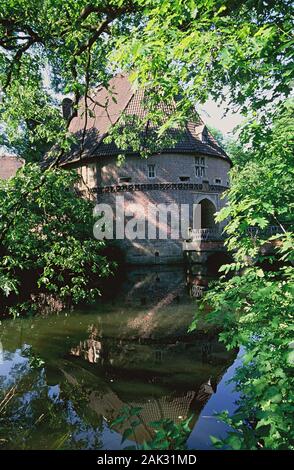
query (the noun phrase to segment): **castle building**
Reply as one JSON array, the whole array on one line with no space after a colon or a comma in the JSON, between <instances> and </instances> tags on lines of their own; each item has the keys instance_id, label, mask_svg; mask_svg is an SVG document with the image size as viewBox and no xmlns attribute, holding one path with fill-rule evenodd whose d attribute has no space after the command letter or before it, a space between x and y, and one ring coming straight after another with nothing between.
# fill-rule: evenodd
<instances>
[{"instance_id":1,"label":"castle building","mask_svg":"<svg viewBox=\"0 0 294 470\"><path fill-rule=\"evenodd\" d=\"M123 195L125 211L137 205L147 210L148 205L166 204L189 205L189 232L175 240L170 236L173 222L169 215L167 239L162 239L157 235L151 239L147 235L148 229L144 214L138 226L138 236L134 239L122 239L116 241L125 253L127 262L131 264L169 264L181 262L183 258L183 252L187 246L187 239L199 243L204 240L219 240L222 228L215 224L214 215L225 203L221 196L229 185L228 173L231 167L231 161L200 119L195 122L188 121L183 131L175 127L169 130L172 145L167 144L146 158L142 158L139 153L132 150L122 150L113 142L106 139L112 126L118 123L122 115L143 118L146 114L143 103L145 93L141 90L134 90L127 77L123 75L118 75L111 80L108 89L101 87L88 99L88 114L81 108L71 122L70 131L76 136L79 143L61 161L61 166L67 168L75 168L81 176L80 191L100 203L105 203L114 208L118 197ZM193 220L195 207L201 207L201 219L196 229ZM67 98L63 103L64 115L70 113L70 102ZM152 133L152 125L147 125L143 137L148 137L148 133ZM118 157L124 153L125 161L120 167L118 164ZM173 105L163 110L168 115L172 110Z\"/></svg>"}]
</instances>

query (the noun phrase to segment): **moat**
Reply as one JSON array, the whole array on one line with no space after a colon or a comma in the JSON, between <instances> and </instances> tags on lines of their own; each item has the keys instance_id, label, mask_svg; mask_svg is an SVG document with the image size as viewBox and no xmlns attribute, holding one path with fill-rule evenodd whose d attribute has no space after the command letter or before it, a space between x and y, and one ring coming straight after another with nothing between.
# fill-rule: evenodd
<instances>
[{"instance_id":1,"label":"moat","mask_svg":"<svg viewBox=\"0 0 294 470\"><path fill-rule=\"evenodd\" d=\"M210 436L220 437L226 435L227 427L214 417L214 413L226 409L231 412L235 409L237 396L232 385L227 383L240 361L236 352L227 352L213 329L191 333L186 332L197 307L195 296L199 296L210 278L207 272L185 273L181 267L168 267L131 269L121 286L114 284L106 299L90 307L61 313L14 320L3 320L0 326L0 449L119 449L131 445L134 440L141 443L153 437L150 422L170 417L177 423L191 416L188 447L192 449L205 449L212 448ZM111 427L111 423L125 406L140 408L140 424L136 429L135 435L121 445L121 439L125 425Z\"/></svg>"}]
</instances>

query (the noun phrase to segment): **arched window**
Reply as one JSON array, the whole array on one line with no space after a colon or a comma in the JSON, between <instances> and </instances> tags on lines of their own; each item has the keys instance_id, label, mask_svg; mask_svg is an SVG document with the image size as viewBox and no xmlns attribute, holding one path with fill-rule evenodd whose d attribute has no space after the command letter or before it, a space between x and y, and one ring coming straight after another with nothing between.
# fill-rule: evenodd
<instances>
[{"instance_id":1,"label":"arched window","mask_svg":"<svg viewBox=\"0 0 294 470\"><path fill-rule=\"evenodd\" d=\"M201 211L201 227L202 229L207 228L216 228L216 224L214 219L214 215L216 211L216 209L213 203L208 199L204 199L200 201Z\"/></svg>"}]
</instances>

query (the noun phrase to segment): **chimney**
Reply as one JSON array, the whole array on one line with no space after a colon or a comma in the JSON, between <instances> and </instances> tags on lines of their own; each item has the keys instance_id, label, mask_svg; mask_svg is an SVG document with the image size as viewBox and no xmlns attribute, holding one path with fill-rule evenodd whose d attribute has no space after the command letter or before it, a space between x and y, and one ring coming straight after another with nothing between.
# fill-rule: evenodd
<instances>
[{"instance_id":1,"label":"chimney","mask_svg":"<svg viewBox=\"0 0 294 470\"><path fill-rule=\"evenodd\" d=\"M62 102L62 109L63 117L67 122L73 115L73 101L69 98L64 98Z\"/></svg>"}]
</instances>

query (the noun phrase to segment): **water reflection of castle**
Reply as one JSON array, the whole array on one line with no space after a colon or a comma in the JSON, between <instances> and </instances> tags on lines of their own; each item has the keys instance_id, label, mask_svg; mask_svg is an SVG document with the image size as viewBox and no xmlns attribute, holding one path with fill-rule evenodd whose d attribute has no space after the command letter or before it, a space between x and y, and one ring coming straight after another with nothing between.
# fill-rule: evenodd
<instances>
[{"instance_id":1,"label":"water reflection of castle","mask_svg":"<svg viewBox=\"0 0 294 470\"><path fill-rule=\"evenodd\" d=\"M4 324L1 339L5 351L21 351L29 346L33 353L44 361L44 372L42 376L48 387L52 387L63 403L67 403L70 414L74 411L82 423L103 429L103 423L109 423L116 418L124 406L140 408L140 423L133 438L140 443L152 436L150 422L168 418L177 423L189 416L194 415L189 427L194 426L204 405L217 390L217 386L223 375L235 358L235 352L228 353L217 340L217 334L204 332L194 335L186 333L195 312L196 302L190 300L187 278L199 280L199 275L191 272L187 274L179 268L167 270L160 266L160 269L142 269L129 272L125 284L110 301L100 302L89 310L50 317L36 317L20 322L8 322ZM120 434L130 425L127 421L123 426L115 429ZM31 393L31 385L28 381L26 391ZM38 405L42 408L43 396ZM46 430L51 431L49 421Z\"/></svg>"},{"instance_id":2,"label":"water reflection of castle","mask_svg":"<svg viewBox=\"0 0 294 470\"><path fill-rule=\"evenodd\" d=\"M150 439L153 433L150 422L168 418L177 423L186 418L193 415L190 425L193 428L204 405L217 390L217 385L228 366L232 361L232 354L226 353L213 335L209 340L205 338L186 342L176 340L172 342L163 338L160 344L156 341L146 341L142 344L138 341L131 342L102 339L97 328L92 326L89 338L81 342L75 347L71 348L70 355L82 359L83 367L96 374L103 375L108 383L103 390L92 390L88 398L90 408L109 422L113 421L125 406L140 408L139 418L141 423L136 429L133 439L140 443ZM78 380L73 373L64 370L65 379L78 385ZM121 433L130 426L131 422L127 421L115 429Z\"/></svg>"},{"instance_id":3,"label":"water reflection of castle","mask_svg":"<svg viewBox=\"0 0 294 470\"><path fill-rule=\"evenodd\" d=\"M116 338L108 337L103 330L103 323L90 325L87 337L71 348L70 356L82 359L84 367L92 371L99 371L99 376L111 377L111 381L103 392L93 390L89 396L89 407L108 421L114 420L124 406L140 408L140 425L136 429L134 439L141 443L152 436L152 429L149 425L150 422L168 418L177 423L193 414L193 418L190 424L192 429L204 405L217 390L217 386L224 372L232 361L233 354L228 354L218 342L215 334L195 338L187 335L187 328L197 306L190 301L196 286L204 291L214 274L207 267L193 266L187 272L178 267L152 267L138 268L129 272L127 278L114 302L139 308L134 318L125 318L125 328L116 333ZM131 424L126 421L118 431L122 432Z\"/></svg>"},{"instance_id":4,"label":"water reflection of castle","mask_svg":"<svg viewBox=\"0 0 294 470\"><path fill-rule=\"evenodd\" d=\"M129 270L118 291L116 284L114 289L110 289L112 301L115 297L120 302L145 306L159 302L161 307L175 302L186 301L191 297L199 298L208 287L210 281L217 278L218 274L218 269L221 264L217 257L211 264L196 264L185 267L181 266L149 266L133 268ZM221 262L225 262L222 258Z\"/></svg>"}]
</instances>

